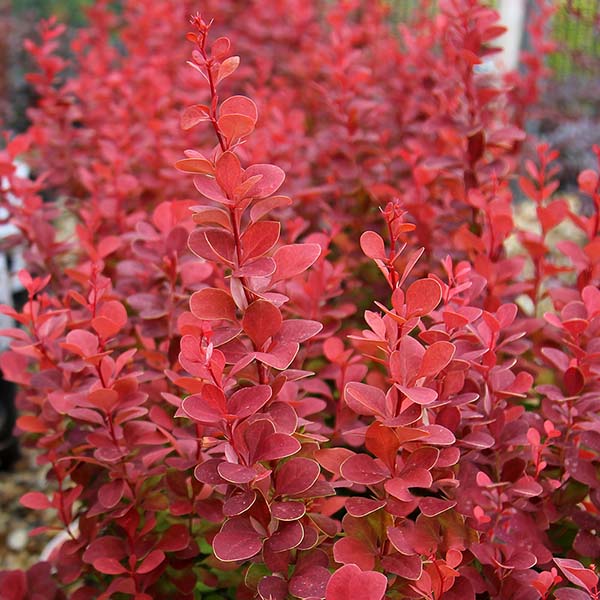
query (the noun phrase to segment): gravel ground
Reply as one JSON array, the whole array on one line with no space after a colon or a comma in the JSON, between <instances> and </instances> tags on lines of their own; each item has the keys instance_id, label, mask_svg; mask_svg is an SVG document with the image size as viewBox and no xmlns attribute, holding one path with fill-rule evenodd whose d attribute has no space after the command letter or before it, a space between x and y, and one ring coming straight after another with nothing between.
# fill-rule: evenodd
<instances>
[{"instance_id":1,"label":"gravel ground","mask_svg":"<svg viewBox=\"0 0 600 600\"><path fill-rule=\"evenodd\" d=\"M52 511L36 511L20 506L19 499L23 494L33 491L47 491L47 484L45 477L45 471L36 464L34 452L24 448L21 458L14 466L10 472L0 472L0 570L26 569L36 562L42 550L53 536L53 532L32 537L28 533L35 528L52 523Z\"/></svg>"}]
</instances>

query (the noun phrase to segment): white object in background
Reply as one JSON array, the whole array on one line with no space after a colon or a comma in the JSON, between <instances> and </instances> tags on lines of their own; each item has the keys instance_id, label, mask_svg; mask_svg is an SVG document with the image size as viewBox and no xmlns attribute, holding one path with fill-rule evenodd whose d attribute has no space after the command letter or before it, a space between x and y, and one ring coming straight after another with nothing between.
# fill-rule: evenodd
<instances>
[{"instance_id":1,"label":"white object in background","mask_svg":"<svg viewBox=\"0 0 600 600\"><path fill-rule=\"evenodd\" d=\"M518 67L524 29L526 12L528 0L499 0L498 4L498 8L500 15L500 23L508 29L498 40L498 44L502 47L502 52L496 56L496 60L501 71L512 71Z\"/></svg>"},{"instance_id":2,"label":"white object in background","mask_svg":"<svg viewBox=\"0 0 600 600\"><path fill-rule=\"evenodd\" d=\"M23 289L16 274L24 265L22 247L16 246L9 251L10 257L4 252L0 252L0 304L13 305L13 294ZM0 241L9 237L19 234L19 229L11 223L2 223L0 227ZM22 178L28 178L30 170L28 166L20 161L15 161L16 175ZM14 321L8 316L0 313L0 329L14 327ZM5 337L0 337L0 353L9 347L10 339ZM7 199L9 203L17 206L21 204L20 199L11 194L7 194ZM10 215L6 207L0 207L0 219L4 220ZM3 178L0 182L2 189L6 189L7 183Z\"/></svg>"}]
</instances>

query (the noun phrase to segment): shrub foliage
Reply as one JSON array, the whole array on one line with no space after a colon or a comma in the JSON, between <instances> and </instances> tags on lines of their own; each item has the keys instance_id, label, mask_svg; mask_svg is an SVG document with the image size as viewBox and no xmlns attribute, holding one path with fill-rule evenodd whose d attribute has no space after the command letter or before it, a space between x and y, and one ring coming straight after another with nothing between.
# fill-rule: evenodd
<instances>
[{"instance_id":1,"label":"shrub foliage","mask_svg":"<svg viewBox=\"0 0 600 600\"><path fill-rule=\"evenodd\" d=\"M522 127L544 84L544 27L553 9L541 1L531 24L535 53L524 58L525 71L503 75L486 67L501 29L496 12L475 0L441 0L436 16L421 2L410 27L392 25L387 5L369 1L206 1L202 13L216 16L215 26L196 13L186 42L177 38L192 7L179 0L125 2L119 15L103 0L90 8L89 26L75 36L69 61L56 53L63 28L52 20L41 24L39 41L26 43L39 68L28 77L39 97L27 133L8 139L0 159L3 202L26 242L27 270L19 274L29 298L21 312L4 307L20 326L3 332L14 340L0 361L4 376L20 385L18 428L48 468L49 493L26 493L21 504L33 510L52 509L62 524L64 541L31 570L0 573L0 595L6 599L213 598L312 599L577 600L600 597L594 561L600 557L600 183L597 169L579 174L583 211L558 191L558 153L542 143L531 154ZM25 153L38 175L30 181L17 177L12 161ZM526 206L535 217L530 224L516 217Z\"/></svg>"}]
</instances>

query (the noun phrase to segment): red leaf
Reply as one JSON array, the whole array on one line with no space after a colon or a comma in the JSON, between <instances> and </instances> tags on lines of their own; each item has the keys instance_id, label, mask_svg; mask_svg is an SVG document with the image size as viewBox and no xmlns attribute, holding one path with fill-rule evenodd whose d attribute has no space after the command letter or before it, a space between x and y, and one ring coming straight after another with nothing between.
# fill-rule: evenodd
<instances>
[{"instance_id":1,"label":"red leaf","mask_svg":"<svg viewBox=\"0 0 600 600\"><path fill-rule=\"evenodd\" d=\"M285 600L288 596L288 585L285 580L278 576L264 576L257 585L257 590L262 600Z\"/></svg>"},{"instance_id":2,"label":"red leaf","mask_svg":"<svg viewBox=\"0 0 600 600\"><path fill-rule=\"evenodd\" d=\"M384 392L380 389L370 385L356 382L351 382L346 385L344 392L344 397L347 405L356 413L360 415L371 416L377 415L381 416L385 416L386 412L386 398Z\"/></svg>"},{"instance_id":3,"label":"red leaf","mask_svg":"<svg viewBox=\"0 0 600 600\"><path fill-rule=\"evenodd\" d=\"M256 222L271 211L278 208L282 208L291 205L292 202L290 198L285 196L274 196L255 203L250 210L250 218L252 222Z\"/></svg>"},{"instance_id":4,"label":"red leaf","mask_svg":"<svg viewBox=\"0 0 600 600\"><path fill-rule=\"evenodd\" d=\"M277 343L268 353L262 352L256 352L255 355L256 359L278 370L285 370L291 365L299 350L299 344L291 343Z\"/></svg>"},{"instance_id":5,"label":"red leaf","mask_svg":"<svg viewBox=\"0 0 600 600\"><path fill-rule=\"evenodd\" d=\"M362 571L374 569L375 564L375 558L372 549L367 546L360 540L350 537L344 537L336 542L333 547L333 555L336 562L344 564L356 564Z\"/></svg>"},{"instance_id":6,"label":"red leaf","mask_svg":"<svg viewBox=\"0 0 600 600\"><path fill-rule=\"evenodd\" d=\"M434 517L454 507L457 503L454 501L445 500L431 497L424 497L419 502L419 507L424 515L428 517Z\"/></svg>"},{"instance_id":7,"label":"red leaf","mask_svg":"<svg viewBox=\"0 0 600 600\"><path fill-rule=\"evenodd\" d=\"M387 571L408 580L416 581L421 578L423 571L423 564L420 556L406 556L398 554L384 556L382 559L382 567Z\"/></svg>"},{"instance_id":8,"label":"red leaf","mask_svg":"<svg viewBox=\"0 0 600 600\"><path fill-rule=\"evenodd\" d=\"M211 384L205 384L200 394L195 394L184 399L182 406L186 404L184 411L194 418L196 418L195 411L201 415L205 413L223 415L226 411L226 401L225 396L222 390L216 386Z\"/></svg>"},{"instance_id":9,"label":"red leaf","mask_svg":"<svg viewBox=\"0 0 600 600\"><path fill-rule=\"evenodd\" d=\"M579 367L571 366L565 372L563 376L563 382L566 393L570 396L574 396L580 393L585 384L585 379Z\"/></svg>"},{"instance_id":10,"label":"red leaf","mask_svg":"<svg viewBox=\"0 0 600 600\"><path fill-rule=\"evenodd\" d=\"M213 288L206 288L192 294L190 301L190 309L196 318L204 320L218 320L223 319L231 321L235 321L235 314L236 306L230 294L224 290Z\"/></svg>"},{"instance_id":11,"label":"red leaf","mask_svg":"<svg viewBox=\"0 0 600 600\"><path fill-rule=\"evenodd\" d=\"M212 43L210 53L211 51L211 57L216 60L221 60L227 54L229 50L231 45L230 40L226 37L219 37Z\"/></svg>"},{"instance_id":12,"label":"red leaf","mask_svg":"<svg viewBox=\"0 0 600 600\"><path fill-rule=\"evenodd\" d=\"M93 356L98 353L98 337L93 333L80 329L75 329L67 334L66 339L66 344L61 344L67 349L85 358Z\"/></svg>"},{"instance_id":13,"label":"red leaf","mask_svg":"<svg viewBox=\"0 0 600 600\"><path fill-rule=\"evenodd\" d=\"M161 550L154 550L148 554L148 555L137 568L136 571L139 574L143 574L148 573L152 571L158 567L165 559L165 553Z\"/></svg>"},{"instance_id":14,"label":"red leaf","mask_svg":"<svg viewBox=\"0 0 600 600\"><path fill-rule=\"evenodd\" d=\"M97 315L91 322L93 328L102 338L106 339L115 336L124 326L127 322L127 313L125 308L119 301L108 301L101 305Z\"/></svg>"},{"instance_id":15,"label":"red leaf","mask_svg":"<svg viewBox=\"0 0 600 600\"><path fill-rule=\"evenodd\" d=\"M236 260L235 244L232 235L227 231L221 229L209 228L195 229L189 236L188 244L190 249L199 257L211 262L223 262L230 266L232 266Z\"/></svg>"},{"instance_id":16,"label":"red leaf","mask_svg":"<svg viewBox=\"0 0 600 600\"><path fill-rule=\"evenodd\" d=\"M340 470L343 477L351 482L366 485L373 485L383 481L390 474L371 457L365 454L355 454L347 459L341 466Z\"/></svg>"},{"instance_id":17,"label":"red leaf","mask_svg":"<svg viewBox=\"0 0 600 600\"><path fill-rule=\"evenodd\" d=\"M281 552L290 550L296 547L302 542L304 535L304 529L300 521L295 520L290 522L280 521L277 531L267 540L266 544L271 552Z\"/></svg>"},{"instance_id":18,"label":"red leaf","mask_svg":"<svg viewBox=\"0 0 600 600\"><path fill-rule=\"evenodd\" d=\"M98 571L105 574L112 575L117 575L122 574L127 572L127 569L117 560L113 558L103 557L105 558L99 558L93 562L93 567Z\"/></svg>"},{"instance_id":19,"label":"red leaf","mask_svg":"<svg viewBox=\"0 0 600 600\"><path fill-rule=\"evenodd\" d=\"M360 238L360 245L362 250L366 256L372 259L386 260L387 258L384 241L380 235L373 231L365 231Z\"/></svg>"},{"instance_id":20,"label":"red leaf","mask_svg":"<svg viewBox=\"0 0 600 600\"><path fill-rule=\"evenodd\" d=\"M257 349L261 348L266 341L278 332L282 324L282 317L279 309L270 302L260 299L251 303L248 307L244 315L242 322L242 326L244 330L248 335Z\"/></svg>"},{"instance_id":21,"label":"red leaf","mask_svg":"<svg viewBox=\"0 0 600 600\"><path fill-rule=\"evenodd\" d=\"M223 514L227 517L232 517L241 515L254 505L257 496L255 490L238 490L227 499L223 505Z\"/></svg>"},{"instance_id":22,"label":"red leaf","mask_svg":"<svg viewBox=\"0 0 600 600\"><path fill-rule=\"evenodd\" d=\"M309 600L320 599L325 597L327 583L331 576L329 571L326 567L319 565L314 565L301 569L297 568L289 583L289 591L293 596L305 600Z\"/></svg>"},{"instance_id":23,"label":"red leaf","mask_svg":"<svg viewBox=\"0 0 600 600\"><path fill-rule=\"evenodd\" d=\"M263 461L276 460L293 455L301 449L301 444L294 438L289 435L281 433L274 433L267 438L261 445L258 455L256 458L257 461Z\"/></svg>"},{"instance_id":24,"label":"red leaf","mask_svg":"<svg viewBox=\"0 0 600 600\"><path fill-rule=\"evenodd\" d=\"M320 473L320 468L317 462L311 459L300 457L291 459L283 464L276 474L276 489L278 494L287 496L298 495L307 490L317 481Z\"/></svg>"},{"instance_id":25,"label":"red leaf","mask_svg":"<svg viewBox=\"0 0 600 600\"><path fill-rule=\"evenodd\" d=\"M346 500L345 505L346 510L351 516L359 518L364 517L376 511L385 506L387 502L384 500L379 500L357 497L351 497Z\"/></svg>"},{"instance_id":26,"label":"red leaf","mask_svg":"<svg viewBox=\"0 0 600 600\"><path fill-rule=\"evenodd\" d=\"M510 491L520 496L529 497L534 497L540 495L543 491L542 487L532 476L525 475L518 480L510 487Z\"/></svg>"},{"instance_id":27,"label":"red leaf","mask_svg":"<svg viewBox=\"0 0 600 600\"><path fill-rule=\"evenodd\" d=\"M182 129L187 130L204 121L209 120L209 107L199 104L186 108L181 115L181 125Z\"/></svg>"},{"instance_id":28,"label":"red leaf","mask_svg":"<svg viewBox=\"0 0 600 600\"><path fill-rule=\"evenodd\" d=\"M217 123L220 131L226 137L230 144L237 140L248 136L254 129L255 121L245 115L237 114L226 114L219 118Z\"/></svg>"},{"instance_id":29,"label":"red leaf","mask_svg":"<svg viewBox=\"0 0 600 600\"><path fill-rule=\"evenodd\" d=\"M290 279L306 271L317 259L321 253L321 247L317 244L309 244L295 244L282 246L277 250L273 256L276 264L276 270L272 277L272 282L283 280Z\"/></svg>"},{"instance_id":30,"label":"red leaf","mask_svg":"<svg viewBox=\"0 0 600 600\"><path fill-rule=\"evenodd\" d=\"M253 100L245 96L239 95L234 95L223 101L219 110L219 115L222 116L229 114L239 114L247 117L256 122L258 115L257 107Z\"/></svg>"},{"instance_id":31,"label":"red leaf","mask_svg":"<svg viewBox=\"0 0 600 600\"><path fill-rule=\"evenodd\" d=\"M450 363L455 353L455 347L452 343L444 341L439 341L434 343L426 349L422 359L421 366L419 370L419 377L433 377L436 375Z\"/></svg>"},{"instance_id":32,"label":"red leaf","mask_svg":"<svg viewBox=\"0 0 600 600\"><path fill-rule=\"evenodd\" d=\"M92 541L86 549L82 557L85 562L89 563L93 563L98 559L108 557L119 560L126 556L123 540L118 538L115 536L103 536Z\"/></svg>"},{"instance_id":33,"label":"red leaf","mask_svg":"<svg viewBox=\"0 0 600 600\"><path fill-rule=\"evenodd\" d=\"M174 166L180 171L188 173L214 175L214 168L211 162L202 158L185 158L176 162Z\"/></svg>"},{"instance_id":34,"label":"red leaf","mask_svg":"<svg viewBox=\"0 0 600 600\"><path fill-rule=\"evenodd\" d=\"M420 405L427 405L433 403L437 399L438 395L436 391L430 388L422 387L407 387L396 384L396 387L408 398L413 402Z\"/></svg>"},{"instance_id":35,"label":"red leaf","mask_svg":"<svg viewBox=\"0 0 600 600\"><path fill-rule=\"evenodd\" d=\"M598 576L590 569L585 568L579 561L573 559L553 558L554 561L558 566L569 581L574 584L585 589L589 592L592 593L598 584Z\"/></svg>"},{"instance_id":36,"label":"red leaf","mask_svg":"<svg viewBox=\"0 0 600 600\"><path fill-rule=\"evenodd\" d=\"M303 319L289 319L284 321L276 337L277 342L285 344L290 343L301 343L315 336L323 329L323 325L320 322Z\"/></svg>"},{"instance_id":37,"label":"red leaf","mask_svg":"<svg viewBox=\"0 0 600 600\"><path fill-rule=\"evenodd\" d=\"M441 300L442 296L442 290L440 284L436 281L432 279L420 279L411 284L406 292L406 317L409 318L419 316L427 315L437 307Z\"/></svg>"},{"instance_id":38,"label":"red leaf","mask_svg":"<svg viewBox=\"0 0 600 600\"><path fill-rule=\"evenodd\" d=\"M40 492L28 492L21 497L19 501L21 505L34 510L41 510L50 508L52 505L50 501L44 493Z\"/></svg>"},{"instance_id":39,"label":"red leaf","mask_svg":"<svg viewBox=\"0 0 600 600\"><path fill-rule=\"evenodd\" d=\"M270 386L266 385L255 385L238 390L230 397L227 403L228 407L228 413L234 415L239 419L245 418L254 414L268 402L272 395L272 390Z\"/></svg>"},{"instance_id":40,"label":"red leaf","mask_svg":"<svg viewBox=\"0 0 600 600\"><path fill-rule=\"evenodd\" d=\"M242 175L242 169L237 155L230 151L225 151L219 158L216 163L216 167L215 171L216 181L226 194L228 198L234 199L234 190L240 182Z\"/></svg>"},{"instance_id":41,"label":"red leaf","mask_svg":"<svg viewBox=\"0 0 600 600\"><path fill-rule=\"evenodd\" d=\"M290 521L302 518L306 512L306 508L303 502L293 501L284 501L280 502L274 502L271 506L271 513L274 518L284 521Z\"/></svg>"},{"instance_id":42,"label":"red leaf","mask_svg":"<svg viewBox=\"0 0 600 600\"><path fill-rule=\"evenodd\" d=\"M259 175L261 178L251 189L247 195L253 198L258 199L266 198L277 191L281 186L285 179L285 175L284 171L275 165L269 164L255 164L248 167L245 171L245 179Z\"/></svg>"},{"instance_id":43,"label":"red leaf","mask_svg":"<svg viewBox=\"0 0 600 600\"><path fill-rule=\"evenodd\" d=\"M48 425L43 420L36 416L32 415L23 415L17 418L16 423L19 429L25 432L34 433L45 433L48 429ZM95 414L102 419L97 413Z\"/></svg>"},{"instance_id":44,"label":"red leaf","mask_svg":"<svg viewBox=\"0 0 600 600\"><path fill-rule=\"evenodd\" d=\"M280 223L273 221L259 221L250 225L241 238L243 254L243 262L263 255L273 248L279 239L280 233Z\"/></svg>"},{"instance_id":45,"label":"red leaf","mask_svg":"<svg viewBox=\"0 0 600 600\"><path fill-rule=\"evenodd\" d=\"M232 483L241 484L245 484L254 480L257 474L254 469L238 464L223 461L217 466L217 471L222 478Z\"/></svg>"},{"instance_id":46,"label":"red leaf","mask_svg":"<svg viewBox=\"0 0 600 600\"><path fill-rule=\"evenodd\" d=\"M262 538L252 526L250 522L244 517L236 517L225 522L219 533L215 537L212 544L215 555L220 561L227 562L240 561L248 559L256 555L262 548Z\"/></svg>"},{"instance_id":47,"label":"red leaf","mask_svg":"<svg viewBox=\"0 0 600 600\"><path fill-rule=\"evenodd\" d=\"M383 600L387 587L387 578L382 573L371 571L363 571L357 566L353 564L349 564L343 566L335 572L329 580L326 589L326 600Z\"/></svg>"},{"instance_id":48,"label":"red leaf","mask_svg":"<svg viewBox=\"0 0 600 600\"><path fill-rule=\"evenodd\" d=\"M125 483L123 479L117 479L100 487L98 491L98 500L105 508L110 509L117 505L121 499L125 490Z\"/></svg>"},{"instance_id":49,"label":"red leaf","mask_svg":"<svg viewBox=\"0 0 600 600\"><path fill-rule=\"evenodd\" d=\"M400 446L400 442L393 430L376 421L367 429L365 440L365 447L378 458L392 471L394 467L398 450Z\"/></svg>"},{"instance_id":50,"label":"red leaf","mask_svg":"<svg viewBox=\"0 0 600 600\"><path fill-rule=\"evenodd\" d=\"M216 81L217 85L220 81L229 76L237 69L240 63L240 56L231 56L222 62L219 67L217 76Z\"/></svg>"},{"instance_id":51,"label":"red leaf","mask_svg":"<svg viewBox=\"0 0 600 600\"><path fill-rule=\"evenodd\" d=\"M195 188L203 195L208 198L217 202L225 204L230 206L234 204L233 200L227 198L223 191L214 178L202 175L199 175L193 178Z\"/></svg>"},{"instance_id":52,"label":"red leaf","mask_svg":"<svg viewBox=\"0 0 600 600\"><path fill-rule=\"evenodd\" d=\"M167 552L174 552L184 550L190 542L190 537L188 528L182 524L174 524L169 527L162 535L159 545L160 549Z\"/></svg>"}]
</instances>

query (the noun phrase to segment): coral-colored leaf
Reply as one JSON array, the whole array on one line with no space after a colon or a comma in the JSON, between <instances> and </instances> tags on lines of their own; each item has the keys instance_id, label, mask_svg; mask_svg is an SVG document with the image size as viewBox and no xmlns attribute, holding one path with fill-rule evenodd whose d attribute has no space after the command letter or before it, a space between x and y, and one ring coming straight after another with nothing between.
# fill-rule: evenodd
<instances>
[{"instance_id":1,"label":"coral-colored leaf","mask_svg":"<svg viewBox=\"0 0 600 600\"><path fill-rule=\"evenodd\" d=\"M372 549L361 541L351 537L344 537L336 542L333 547L333 555L336 562L343 564L356 564L361 570L366 571L373 569L375 565L375 558Z\"/></svg>"},{"instance_id":2,"label":"coral-colored leaf","mask_svg":"<svg viewBox=\"0 0 600 600\"><path fill-rule=\"evenodd\" d=\"M436 391L430 388L424 387L407 387L396 384L396 387L408 398L413 402L420 405L427 405L433 403L437 399L438 395Z\"/></svg>"},{"instance_id":3,"label":"coral-colored leaf","mask_svg":"<svg viewBox=\"0 0 600 600\"><path fill-rule=\"evenodd\" d=\"M247 179L251 177L260 176L260 180L253 186L249 192L249 196L258 199L262 199L272 195L281 187L285 179L285 175L284 171L275 165L269 164L255 164L248 167L245 172L245 178Z\"/></svg>"},{"instance_id":4,"label":"coral-colored leaf","mask_svg":"<svg viewBox=\"0 0 600 600\"><path fill-rule=\"evenodd\" d=\"M421 498L419 503L419 507L424 515L428 517L434 517L456 506L456 502L432 497Z\"/></svg>"},{"instance_id":5,"label":"coral-colored leaf","mask_svg":"<svg viewBox=\"0 0 600 600\"><path fill-rule=\"evenodd\" d=\"M360 246L365 255L372 259L383 260L387 260L384 241L380 235L373 231L365 231L360 238Z\"/></svg>"},{"instance_id":6,"label":"coral-colored leaf","mask_svg":"<svg viewBox=\"0 0 600 600\"><path fill-rule=\"evenodd\" d=\"M181 127L185 130L190 129L201 122L209 120L209 107L199 104L186 108L181 115Z\"/></svg>"},{"instance_id":7,"label":"coral-colored leaf","mask_svg":"<svg viewBox=\"0 0 600 600\"><path fill-rule=\"evenodd\" d=\"M244 315L242 322L242 326L244 330L248 335L257 349L261 348L265 342L279 331L282 323L281 311L270 302L259 299L249 305Z\"/></svg>"},{"instance_id":8,"label":"coral-colored leaf","mask_svg":"<svg viewBox=\"0 0 600 600\"><path fill-rule=\"evenodd\" d=\"M231 56L223 61L220 65L218 71L216 81L217 84L225 78L231 75L238 67L240 63L240 56Z\"/></svg>"},{"instance_id":9,"label":"coral-colored leaf","mask_svg":"<svg viewBox=\"0 0 600 600\"><path fill-rule=\"evenodd\" d=\"M249 226L242 236L241 240L243 253L243 262L244 262L263 255L273 248L279 239L280 233L280 223L273 221L259 221Z\"/></svg>"},{"instance_id":10,"label":"coral-colored leaf","mask_svg":"<svg viewBox=\"0 0 600 600\"><path fill-rule=\"evenodd\" d=\"M180 160L175 163L175 167L180 171L187 173L214 175L214 168L211 162L202 158L186 158Z\"/></svg>"},{"instance_id":11,"label":"coral-colored leaf","mask_svg":"<svg viewBox=\"0 0 600 600\"><path fill-rule=\"evenodd\" d=\"M350 515L359 518L364 517L380 509L385 506L387 502L384 500L377 500L359 497L349 497L345 503L345 508Z\"/></svg>"},{"instance_id":12,"label":"coral-colored leaf","mask_svg":"<svg viewBox=\"0 0 600 600\"><path fill-rule=\"evenodd\" d=\"M265 440L261 445L257 460L263 461L268 460L276 460L290 456L294 454L300 450L301 444L295 438L283 433L274 433Z\"/></svg>"},{"instance_id":13,"label":"coral-colored leaf","mask_svg":"<svg viewBox=\"0 0 600 600\"><path fill-rule=\"evenodd\" d=\"M290 279L306 271L317 259L321 253L321 247L317 244L306 243L308 244L295 244L282 246L277 250L273 256L276 263L276 270L272 277L273 282Z\"/></svg>"},{"instance_id":14,"label":"coral-colored leaf","mask_svg":"<svg viewBox=\"0 0 600 600\"><path fill-rule=\"evenodd\" d=\"M254 129L255 121L247 116L239 114L226 114L218 119L218 125L219 129L225 136L230 143L234 141L238 140L251 134Z\"/></svg>"},{"instance_id":15,"label":"coral-colored leaf","mask_svg":"<svg viewBox=\"0 0 600 600\"><path fill-rule=\"evenodd\" d=\"M342 476L351 482L366 485L374 485L384 480L388 475L385 469L381 466L371 457L365 454L357 454L350 457L342 464L340 469Z\"/></svg>"},{"instance_id":16,"label":"coral-colored leaf","mask_svg":"<svg viewBox=\"0 0 600 600\"><path fill-rule=\"evenodd\" d=\"M206 288L192 294L190 301L190 309L196 318L206 320L219 320L223 319L231 321L235 321L235 304L230 294L224 290L213 288Z\"/></svg>"},{"instance_id":17,"label":"coral-colored leaf","mask_svg":"<svg viewBox=\"0 0 600 600\"><path fill-rule=\"evenodd\" d=\"M239 419L246 418L254 414L268 402L272 395L272 390L270 386L266 385L256 385L243 388L235 392L229 399L227 403L227 409L230 414L234 415Z\"/></svg>"},{"instance_id":18,"label":"coral-colored leaf","mask_svg":"<svg viewBox=\"0 0 600 600\"><path fill-rule=\"evenodd\" d=\"M234 95L223 101L219 110L219 115L221 116L229 114L240 114L245 116L256 122L258 115L257 107L253 100L245 96L239 95Z\"/></svg>"},{"instance_id":19,"label":"coral-colored leaf","mask_svg":"<svg viewBox=\"0 0 600 600\"><path fill-rule=\"evenodd\" d=\"M437 307L441 300L442 296L442 290L440 284L433 279L420 279L411 284L406 292L406 316L411 317L427 315Z\"/></svg>"},{"instance_id":20,"label":"coral-colored leaf","mask_svg":"<svg viewBox=\"0 0 600 600\"><path fill-rule=\"evenodd\" d=\"M436 341L426 349L422 359L422 363L419 372L419 377L433 377L436 375L450 363L455 353L455 347L452 343L444 341Z\"/></svg>"},{"instance_id":21,"label":"coral-colored leaf","mask_svg":"<svg viewBox=\"0 0 600 600\"><path fill-rule=\"evenodd\" d=\"M44 493L40 492L28 492L21 497L19 501L21 505L34 510L42 510L50 508L52 506L50 501Z\"/></svg>"},{"instance_id":22,"label":"coral-colored leaf","mask_svg":"<svg viewBox=\"0 0 600 600\"><path fill-rule=\"evenodd\" d=\"M391 428L386 427L375 420L367 430L365 438L365 445L367 450L383 461L386 466L393 471L398 450L400 446L400 441Z\"/></svg>"},{"instance_id":23,"label":"coral-colored leaf","mask_svg":"<svg viewBox=\"0 0 600 600\"><path fill-rule=\"evenodd\" d=\"M326 590L326 600L347 600L351 598L353 600L383 600L387 587L387 578L381 573L373 571L362 571L359 567L354 564L347 564L336 571L329 580Z\"/></svg>"},{"instance_id":24,"label":"coral-colored leaf","mask_svg":"<svg viewBox=\"0 0 600 600\"><path fill-rule=\"evenodd\" d=\"M351 382L346 385L344 392L344 398L348 406L356 413L360 415L371 416L375 415L384 416L386 413L386 400L384 392L380 389L370 385L357 382Z\"/></svg>"}]
</instances>

